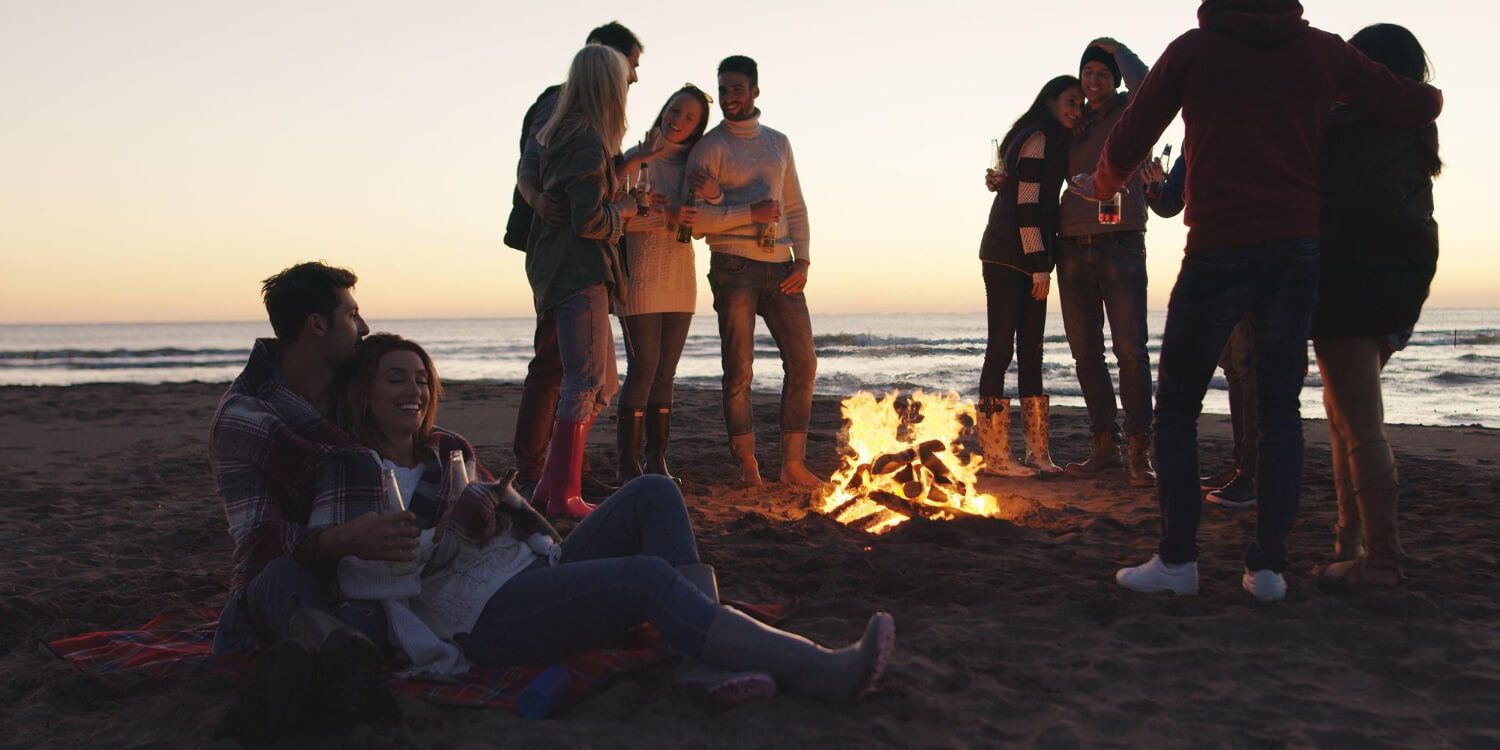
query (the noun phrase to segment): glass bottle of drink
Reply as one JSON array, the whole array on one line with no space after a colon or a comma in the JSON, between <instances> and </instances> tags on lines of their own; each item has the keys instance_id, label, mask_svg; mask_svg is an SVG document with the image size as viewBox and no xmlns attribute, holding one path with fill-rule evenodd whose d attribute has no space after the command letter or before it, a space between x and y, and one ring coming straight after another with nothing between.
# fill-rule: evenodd
<instances>
[{"instance_id":1,"label":"glass bottle of drink","mask_svg":"<svg viewBox=\"0 0 1500 750\"><path fill-rule=\"evenodd\" d=\"M452 450L449 455L448 476L449 491L448 496L450 507L456 502L470 482L470 478L462 450Z\"/></svg>"},{"instance_id":2,"label":"glass bottle of drink","mask_svg":"<svg viewBox=\"0 0 1500 750\"><path fill-rule=\"evenodd\" d=\"M1004 165L1002 157L1000 153L1000 147L997 139L991 139L989 148L988 159L988 169L992 172L1003 171Z\"/></svg>"},{"instance_id":3,"label":"glass bottle of drink","mask_svg":"<svg viewBox=\"0 0 1500 750\"><path fill-rule=\"evenodd\" d=\"M1098 223L1106 225L1116 225L1120 223L1121 203L1121 194L1117 191L1114 195L1099 202L1098 207Z\"/></svg>"},{"instance_id":4,"label":"glass bottle of drink","mask_svg":"<svg viewBox=\"0 0 1500 750\"><path fill-rule=\"evenodd\" d=\"M386 507L384 512L393 513L401 513L406 511L406 503L403 497L395 470L386 468L383 473L383 485Z\"/></svg>"},{"instance_id":5,"label":"glass bottle of drink","mask_svg":"<svg viewBox=\"0 0 1500 750\"><path fill-rule=\"evenodd\" d=\"M776 245L778 234L778 222L773 221L764 225L759 241L759 245L763 252L772 252ZM779 209L780 204L778 200L777 205Z\"/></svg>"},{"instance_id":6,"label":"glass bottle of drink","mask_svg":"<svg viewBox=\"0 0 1500 750\"><path fill-rule=\"evenodd\" d=\"M1159 163L1162 170L1162 180L1152 185L1152 193L1159 193L1164 189L1164 185L1168 174L1171 170L1172 166L1170 156L1172 150L1172 146L1169 142L1164 147Z\"/></svg>"},{"instance_id":7,"label":"glass bottle of drink","mask_svg":"<svg viewBox=\"0 0 1500 750\"><path fill-rule=\"evenodd\" d=\"M643 216L647 214L650 206L649 199L651 188L649 162L642 162L636 185L637 214Z\"/></svg>"},{"instance_id":8,"label":"glass bottle of drink","mask_svg":"<svg viewBox=\"0 0 1500 750\"><path fill-rule=\"evenodd\" d=\"M692 227L690 223L683 222L678 225L676 237L676 241L680 243L690 244L692 239ZM695 188L690 186L682 207L689 207L693 206L696 200Z\"/></svg>"},{"instance_id":9,"label":"glass bottle of drink","mask_svg":"<svg viewBox=\"0 0 1500 750\"><path fill-rule=\"evenodd\" d=\"M396 472L392 469L384 469L382 481L385 499L385 513L401 513L407 511L407 504L402 494ZM391 574L397 576L408 576L417 573L419 568L416 560L411 561L389 561Z\"/></svg>"}]
</instances>

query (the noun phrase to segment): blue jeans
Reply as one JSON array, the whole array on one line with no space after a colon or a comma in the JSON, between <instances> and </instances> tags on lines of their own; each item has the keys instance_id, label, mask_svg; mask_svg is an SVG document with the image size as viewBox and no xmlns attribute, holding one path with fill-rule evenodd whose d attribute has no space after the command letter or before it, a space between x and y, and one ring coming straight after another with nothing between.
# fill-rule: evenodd
<instances>
[{"instance_id":1,"label":"blue jeans","mask_svg":"<svg viewBox=\"0 0 1500 750\"><path fill-rule=\"evenodd\" d=\"M332 613L346 624L365 634L383 651L387 644L387 623L383 605L377 601L345 601L336 605L331 604L322 584L311 568L288 558L277 558L268 564L242 589L226 603L215 632L214 653L251 652L262 646L273 644L288 637L292 613L300 607Z\"/></svg>"},{"instance_id":2,"label":"blue jeans","mask_svg":"<svg viewBox=\"0 0 1500 750\"><path fill-rule=\"evenodd\" d=\"M591 420L606 407L619 387L613 337L609 312L609 291L604 284L595 284L574 292L548 312L555 315L558 348L562 366L561 389L555 416L561 420L580 422Z\"/></svg>"},{"instance_id":3,"label":"blue jeans","mask_svg":"<svg viewBox=\"0 0 1500 750\"><path fill-rule=\"evenodd\" d=\"M643 622L650 622L675 649L698 657L719 606L674 568L700 562L693 532L680 491L671 479L654 474L633 479L586 517L563 541L560 564L549 567L543 559L505 583L486 605L471 632L454 638L472 660L485 665L544 663L587 647L604 644Z\"/></svg>"},{"instance_id":4,"label":"blue jeans","mask_svg":"<svg viewBox=\"0 0 1500 750\"><path fill-rule=\"evenodd\" d=\"M1061 311L1081 390L1086 403L1092 433L1118 434L1115 390L1104 356L1104 322L1108 318L1119 375L1120 403L1125 412L1125 431L1128 436L1149 435L1152 431L1152 390L1146 318L1147 273L1145 263L1144 232L1126 232L1094 236L1091 244L1081 244L1070 237L1057 239L1058 275Z\"/></svg>"},{"instance_id":5,"label":"blue jeans","mask_svg":"<svg viewBox=\"0 0 1500 750\"><path fill-rule=\"evenodd\" d=\"M1196 536L1202 508L1197 449L1197 420L1215 365L1233 330L1247 315L1258 359L1256 370L1258 454L1256 474L1257 532L1245 556L1246 569L1283 571L1286 564L1286 541L1299 507L1304 446L1298 400L1307 368L1307 342L1318 290L1319 252L1315 238L1261 243L1187 255L1170 299L1159 364L1155 445L1159 497L1164 529L1158 552L1165 563L1178 564L1198 559Z\"/></svg>"},{"instance_id":6,"label":"blue jeans","mask_svg":"<svg viewBox=\"0 0 1500 750\"><path fill-rule=\"evenodd\" d=\"M642 408L650 404L671 404L673 400L675 373L685 344L693 313L649 313L621 317L627 346L628 369L620 395L620 403L623 408Z\"/></svg>"},{"instance_id":7,"label":"blue jeans","mask_svg":"<svg viewBox=\"0 0 1500 750\"><path fill-rule=\"evenodd\" d=\"M753 373L755 317L762 317L779 350L784 374L781 402L780 424L782 433L804 433L808 430L816 371L816 359L809 313L804 293L784 294L778 286L792 272L793 262L777 263L758 261L722 253L713 253L708 276L718 317L722 346L723 385L722 394L727 428L731 437L753 433L753 420L750 397Z\"/></svg>"}]
</instances>

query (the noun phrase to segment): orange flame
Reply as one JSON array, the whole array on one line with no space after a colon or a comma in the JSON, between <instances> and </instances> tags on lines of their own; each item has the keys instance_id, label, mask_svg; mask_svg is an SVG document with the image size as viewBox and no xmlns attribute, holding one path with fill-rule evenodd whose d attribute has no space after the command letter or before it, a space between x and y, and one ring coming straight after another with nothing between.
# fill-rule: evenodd
<instances>
[{"instance_id":1,"label":"orange flame","mask_svg":"<svg viewBox=\"0 0 1500 750\"><path fill-rule=\"evenodd\" d=\"M994 495L978 493L975 488L983 459L972 454L961 458L956 448L965 423L975 421L974 406L961 401L957 393L929 394L917 389L903 405L896 391L881 397L862 391L844 400L841 407L845 425L843 437L849 451L828 483L815 495L814 508L843 524L855 525L872 534L882 534L918 515L935 520L951 519L961 515L997 516L1000 502Z\"/></svg>"}]
</instances>

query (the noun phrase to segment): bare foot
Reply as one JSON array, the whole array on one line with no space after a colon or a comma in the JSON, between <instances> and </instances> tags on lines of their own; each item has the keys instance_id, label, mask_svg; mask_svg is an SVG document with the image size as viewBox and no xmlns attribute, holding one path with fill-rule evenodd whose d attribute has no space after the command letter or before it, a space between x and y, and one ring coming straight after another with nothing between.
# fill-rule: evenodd
<instances>
[{"instance_id":1,"label":"bare foot","mask_svg":"<svg viewBox=\"0 0 1500 750\"><path fill-rule=\"evenodd\" d=\"M1360 586L1381 587L1395 587L1401 584L1401 576L1398 568L1374 566L1361 559L1334 562L1315 570L1314 574L1326 580L1339 581Z\"/></svg>"},{"instance_id":2,"label":"bare foot","mask_svg":"<svg viewBox=\"0 0 1500 750\"><path fill-rule=\"evenodd\" d=\"M753 458L742 459L737 477L737 481L744 486L758 487L763 485L763 481L760 474L757 460Z\"/></svg>"},{"instance_id":3,"label":"bare foot","mask_svg":"<svg viewBox=\"0 0 1500 750\"><path fill-rule=\"evenodd\" d=\"M823 481L809 471L803 463L784 462L780 472L780 479L782 483L808 487L818 486Z\"/></svg>"}]
</instances>

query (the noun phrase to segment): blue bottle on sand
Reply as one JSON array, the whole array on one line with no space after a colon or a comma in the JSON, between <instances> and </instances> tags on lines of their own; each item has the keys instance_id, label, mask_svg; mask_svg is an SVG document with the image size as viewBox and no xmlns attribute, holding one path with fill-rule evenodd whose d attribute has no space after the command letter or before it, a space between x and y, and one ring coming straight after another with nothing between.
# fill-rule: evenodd
<instances>
[{"instance_id":1,"label":"blue bottle on sand","mask_svg":"<svg viewBox=\"0 0 1500 750\"><path fill-rule=\"evenodd\" d=\"M572 676L566 667L554 666L545 670L529 683L518 698L518 712L524 719L539 719L548 716L556 707L571 686Z\"/></svg>"}]
</instances>

